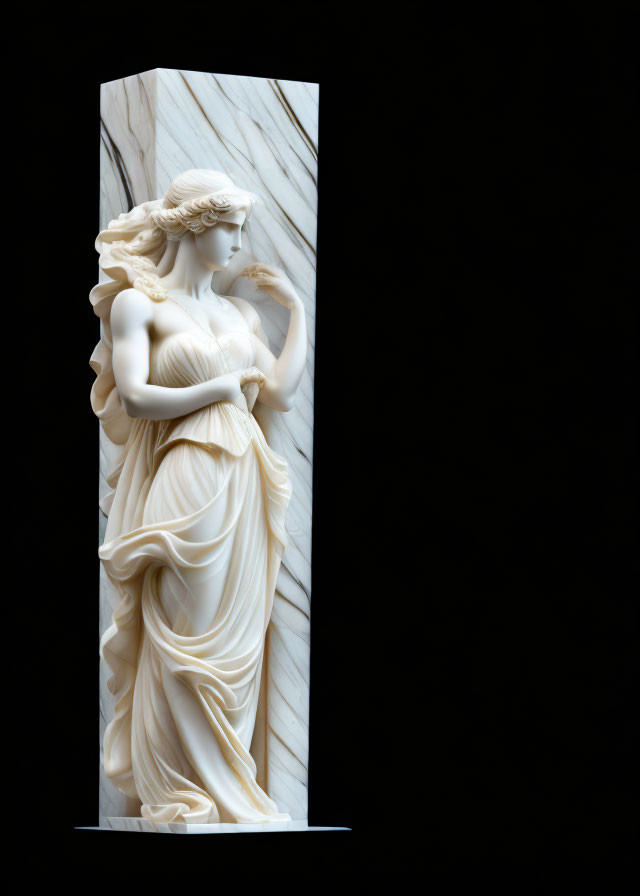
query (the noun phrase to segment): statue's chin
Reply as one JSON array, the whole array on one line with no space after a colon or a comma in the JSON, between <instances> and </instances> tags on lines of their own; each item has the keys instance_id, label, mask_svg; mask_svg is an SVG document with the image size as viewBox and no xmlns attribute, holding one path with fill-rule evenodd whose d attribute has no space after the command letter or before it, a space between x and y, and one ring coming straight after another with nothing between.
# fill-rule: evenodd
<instances>
[{"instance_id":1,"label":"statue's chin","mask_svg":"<svg viewBox=\"0 0 640 896\"><path fill-rule=\"evenodd\" d=\"M204 259L205 266L212 274L222 270L226 269L229 263L228 261L222 264L217 263Z\"/></svg>"}]
</instances>

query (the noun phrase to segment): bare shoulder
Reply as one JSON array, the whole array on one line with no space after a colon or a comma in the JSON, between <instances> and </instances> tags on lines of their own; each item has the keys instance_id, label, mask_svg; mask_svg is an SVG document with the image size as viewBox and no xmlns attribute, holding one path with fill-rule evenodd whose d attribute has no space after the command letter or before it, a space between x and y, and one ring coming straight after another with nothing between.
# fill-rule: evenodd
<instances>
[{"instance_id":1,"label":"bare shoulder","mask_svg":"<svg viewBox=\"0 0 640 896\"><path fill-rule=\"evenodd\" d=\"M224 296L224 298L231 302L242 314L252 332L257 332L261 325L260 316L251 303L246 300L239 297L231 296Z\"/></svg>"},{"instance_id":2,"label":"bare shoulder","mask_svg":"<svg viewBox=\"0 0 640 896\"><path fill-rule=\"evenodd\" d=\"M114 334L126 332L146 324L152 320L153 316L152 301L146 294L135 288L128 288L118 293L112 305L110 319Z\"/></svg>"}]
</instances>

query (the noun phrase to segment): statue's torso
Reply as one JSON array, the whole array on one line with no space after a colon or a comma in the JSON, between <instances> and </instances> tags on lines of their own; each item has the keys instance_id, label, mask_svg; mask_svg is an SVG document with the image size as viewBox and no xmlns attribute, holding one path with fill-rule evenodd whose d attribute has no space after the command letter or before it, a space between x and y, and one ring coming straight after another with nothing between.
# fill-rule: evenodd
<instances>
[{"instance_id":1,"label":"statue's torso","mask_svg":"<svg viewBox=\"0 0 640 896\"><path fill-rule=\"evenodd\" d=\"M169 298L155 307L151 335L149 383L166 387L180 388L207 381L226 374L253 366L255 362L255 349L247 323L242 313L227 300L223 300L222 309L201 301L187 305L187 301ZM239 396L237 403L242 410L248 410L244 396Z\"/></svg>"},{"instance_id":2,"label":"statue's torso","mask_svg":"<svg viewBox=\"0 0 640 896\"><path fill-rule=\"evenodd\" d=\"M200 336L210 336L213 340L225 338L233 334L244 334L248 336L250 332L246 319L238 308L227 299L221 298L215 303L205 299L196 301L187 296L170 296L167 300L154 304L154 312L150 335L152 353L161 348L163 342L179 333L192 332Z\"/></svg>"}]
</instances>

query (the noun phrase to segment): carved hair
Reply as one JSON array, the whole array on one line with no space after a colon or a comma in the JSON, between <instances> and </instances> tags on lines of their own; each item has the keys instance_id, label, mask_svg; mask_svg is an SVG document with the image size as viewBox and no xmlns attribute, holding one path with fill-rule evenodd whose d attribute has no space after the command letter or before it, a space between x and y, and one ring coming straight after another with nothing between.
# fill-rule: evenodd
<instances>
[{"instance_id":1,"label":"carved hair","mask_svg":"<svg viewBox=\"0 0 640 896\"><path fill-rule=\"evenodd\" d=\"M218 177L229 182L221 188L204 194L199 194L207 181L218 180L210 177L202 178L198 175L219 174L196 169L183 173L172 185L165 198L163 209L152 212L151 217L154 223L168 234L169 239L181 238L186 232L201 233L207 227L213 226L226 215L244 210L248 215L255 201L254 195L236 187L224 174ZM180 199L189 188L198 191L198 195Z\"/></svg>"},{"instance_id":2,"label":"carved hair","mask_svg":"<svg viewBox=\"0 0 640 896\"><path fill-rule=\"evenodd\" d=\"M100 233L95 245L100 254L100 268L111 277L122 282L120 289L133 287L145 293L154 301L162 301L168 297L157 274L157 266L165 251L167 239L181 239L187 232L200 233L228 215L243 210L249 215L256 198L253 194L236 187L226 174L206 169L192 169L178 176L171 184L160 207L160 201L144 203L109 223L107 230Z\"/></svg>"},{"instance_id":3,"label":"carved hair","mask_svg":"<svg viewBox=\"0 0 640 896\"><path fill-rule=\"evenodd\" d=\"M111 221L106 230L99 232L95 246L100 255L99 266L109 279L96 285L90 293L90 300L102 325L102 334L90 362L97 375L91 394L92 406L110 440L123 446L133 423L123 410L115 383L112 365L112 337L110 323L111 306L118 293L132 287L144 293L157 303L169 297L158 276L157 267L165 252L168 239L180 239L189 232L200 233L207 227L213 226L226 215L242 210L249 215L256 196L235 186L226 174L208 169L192 169L178 176L171 184L164 199L145 202ZM115 489L116 473L108 482ZM108 500L103 508L107 512Z\"/></svg>"}]
</instances>

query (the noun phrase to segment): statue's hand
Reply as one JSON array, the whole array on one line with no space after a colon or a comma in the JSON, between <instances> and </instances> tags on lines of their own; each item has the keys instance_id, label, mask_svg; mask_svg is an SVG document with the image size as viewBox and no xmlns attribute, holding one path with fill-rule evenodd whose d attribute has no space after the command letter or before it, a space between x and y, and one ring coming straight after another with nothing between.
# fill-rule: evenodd
<instances>
[{"instance_id":1,"label":"statue's hand","mask_svg":"<svg viewBox=\"0 0 640 896\"><path fill-rule=\"evenodd\" d=\"M234 376L237 376L241 387L243 387L249 384L256 384L260 390L264 386L266 378L264 374L256 367L249 367L235 372Z\"/></svg>"},{"instance_id":2,"label":"statue's hand","mask_svg":"<svg viewBox=\"0 0 640 896\"><path fill-rule=\"evenodd\" d=\"M222 375L215 380L220 396L219 400L235 401L245 390L248 385L255 384L259 390L264 386L265 380L264 374L257 367L250 367Z\"/></svg>"},{"instance_id":3,"label":"statue's hand","mask_svg":"<svg viewBox=\"0 0 640 896\"><path fill-rule=\"evenodd\" d=\"M258 288L264 291L280 304L291 310L296 306L301 305L301 301L292 284L283 272L273 266L261 263L256 263L245 268L241 275L251 278Z\"/></svg>"}]
</instances>

